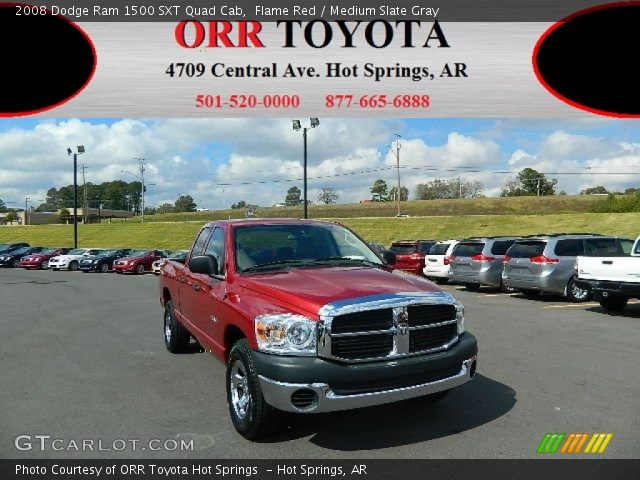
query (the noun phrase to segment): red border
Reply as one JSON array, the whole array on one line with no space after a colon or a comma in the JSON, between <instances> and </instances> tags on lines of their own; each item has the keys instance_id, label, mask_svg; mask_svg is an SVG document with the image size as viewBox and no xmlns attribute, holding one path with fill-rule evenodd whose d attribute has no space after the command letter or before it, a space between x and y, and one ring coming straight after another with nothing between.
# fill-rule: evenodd
<instances>
[{"instance_id":1,"label":"red border","mask_svg":"<svg viewBox=\"0 0 640 480\"><path fill-rule=\"evenodd\" d=\"M553 89L542 77L538 68L537 60L539 48L550 34L565 23L586 14L601 10L640 5L640 1L629 1L627 2L618 2L594 6L577 12L557 22L546 30L538 40L534 48L532 58L532 62L535 74L538 80L547 90L550 93L560 100L573 107L592 113L605 116L620 118L640 118L640 113L636 114L625 114L592 108L581 104L567 98Z\"/></svg>"},{"instance_id":2,"label":"red border","mask_svg":"<svg viewBox=\"0 0 640 480\"><path fill-rule=\"evenodd\" d=\"M0 118L22 117L41 113L58 107L68 102L76 97L86 88L93 78L97 68L98 62L97 54L94 43L86 32L74 22L62 15L55 15L70 24L82 34L90 46L94 60L92 70L89 76L83 85L74 93L55 104L35 110L28 110L16 112L0 112ZM15 7L19 5L24 6L34 6L25 4L18 3L0 2L0 8L8 8ZM47 13L51 15L50 11L47 7Z\"/></svg>"}]
</instances>

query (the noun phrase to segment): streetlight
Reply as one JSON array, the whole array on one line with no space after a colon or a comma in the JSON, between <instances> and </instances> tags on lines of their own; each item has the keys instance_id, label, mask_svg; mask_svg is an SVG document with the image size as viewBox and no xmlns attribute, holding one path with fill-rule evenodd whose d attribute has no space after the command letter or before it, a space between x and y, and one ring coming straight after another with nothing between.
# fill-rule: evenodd
<instances>
[{"instance_id":1,"label":"streetlight","mask_svg":"<svg viewBox=\"0 0 640 480\"><path fill-rule=\"evenodd\" d=\"M400 204L401 194L400 169L400 150L401 146L400 141L401 135L395 133L396 139L396 151L390 150L396 158L397 180L397 189L396 193L397 207L397 217L401 217L401 208Z\"/></svg>"},{"instance_id":2,"label":"streetlight","mask_svg":"<svg viewBox=\"0 0 640 480\"><path fill-rule=\"evenodd\" d=\"M308 214L307 210L308 206L307 195L307 133L308 127L302 127L300 120L293 120L293 127L294 131L298 131L303 128L304 149L303 174L303 191L304 213L304 218L307 219L308 218ZM310 118L310 128L314 128L320 125L319 118Z\"/></svg>"},{"instance_id":3,"label":"streetlight","mask_svg":"<svg viewBox=\"0 0 640 480\"><path fill-rule=\"evenodd\" d=\"M73 152L71 148L68 148L67 150L68 156L73 154L74 180L74 197L73 214L74 236L74 247L76 250L78 245L77 234L77 156L85 153L85 147L82 145L77 145L77 152Z\"/></svg>"}]
</instances>

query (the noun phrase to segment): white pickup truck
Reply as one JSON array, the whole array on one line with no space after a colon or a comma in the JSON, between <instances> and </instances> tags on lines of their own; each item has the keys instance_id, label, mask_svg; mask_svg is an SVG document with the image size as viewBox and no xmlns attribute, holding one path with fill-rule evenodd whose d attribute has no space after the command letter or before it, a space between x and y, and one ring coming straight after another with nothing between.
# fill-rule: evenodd
<instances>
[{"instance_id":1,"label":"white pickup truck","mask_svg":"<svg viewBox=\"0 0 640 480\"><path fill-rule=\"evenodd\" d=\"M594 300L599 301L602 307L610 311L620 311L625 307L630 298L640 298L640 235L635 242L629 256L595 257L577 257L575 268L577 272L578 279L576 285L582 288L586 288L592 292Z\"/></svg>"}]
</instances>

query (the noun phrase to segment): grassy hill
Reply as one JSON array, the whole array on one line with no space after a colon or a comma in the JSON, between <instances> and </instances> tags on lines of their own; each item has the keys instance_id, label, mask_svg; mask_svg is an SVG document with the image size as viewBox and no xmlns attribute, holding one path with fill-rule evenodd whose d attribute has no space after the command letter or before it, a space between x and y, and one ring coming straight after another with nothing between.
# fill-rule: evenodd
<instances>
[{"instance_id":1,"label":"grassy hill","mask_svg":"<svg viewBox=\"0 0 640 480\"><path fill-rule=\"evenodd\" d=\"M540 215L479 215L431 216L400 218L333 218L353 229L365 239L389 245L392 241L400 239L423 238L441 239L466 237L476 235L523 235L547 232L593 232L607 234L624 235L635 238L640 232L640 213L567 213ZM189 248L197 231L208 219L203 219L179 222L147 222L143 224L132 222L78 225L79 246L183 249ZM50 225L46 226L0 226L0 243L15 241L26 241L33 245L68 246L73 243L73 227L69 225Z\"/></svg>"}]
</instances>

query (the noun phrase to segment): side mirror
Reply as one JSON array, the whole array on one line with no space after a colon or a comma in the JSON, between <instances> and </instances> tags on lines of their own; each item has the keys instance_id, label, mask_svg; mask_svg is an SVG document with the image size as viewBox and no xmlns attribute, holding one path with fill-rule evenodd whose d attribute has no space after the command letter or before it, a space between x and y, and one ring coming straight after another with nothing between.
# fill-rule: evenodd
<instances>
[{"instance_id":1,"label":"side mirror","mask_svg":"<svg viewBox=\"0 0 640 480\"><path fill-rule=\"evenodd\" d=\"M189 270L194 273L202 274L207 275L217 275L219 270L217 261L214 257L207 255L198 255L190 259L189 266Z\"/></svg>"},{"instance_id":2,"label":"side mirror","mask_svg":"<svg viewBox=\"0 0 640 480\"><path fill-rule=\"evenodd\" d=\"M384 250L382 254L382 256L385 262L390 265L394 265L396 262L396 254L393 252L388 250Z\"/></svg>"}]
</instances>

